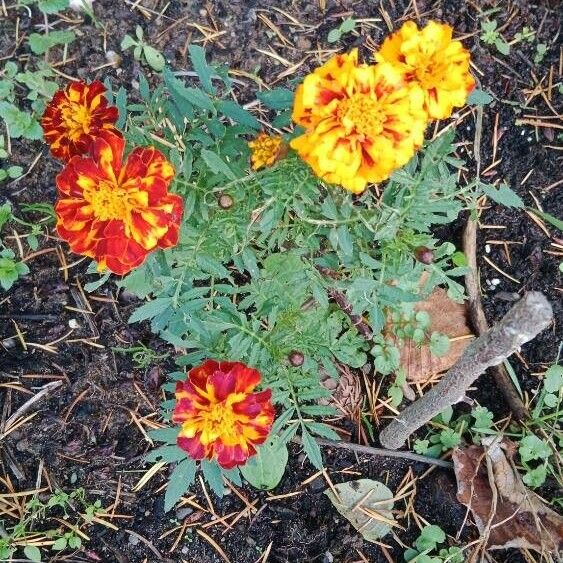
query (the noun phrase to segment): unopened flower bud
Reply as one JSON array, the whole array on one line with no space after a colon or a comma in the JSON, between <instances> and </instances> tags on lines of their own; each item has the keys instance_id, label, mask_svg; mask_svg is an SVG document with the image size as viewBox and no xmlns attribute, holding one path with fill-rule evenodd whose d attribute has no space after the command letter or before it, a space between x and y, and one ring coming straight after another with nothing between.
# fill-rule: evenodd
<instances>
[{"instance_id":1,"label":"unopened flower bud","mask_svg":"<svg viewBox=\"0 0 563 563\"><path fill-rule=\"evenodd\" d=\"M218 203L219 205L222 209L229 209L233 206L234 202L233 198L226 194L224 194L219 197Z\"/></svg>"},{"instance_id":2,"label":"unopened flower bud","mask_svg":"<svg viewBox=\"0 0 563 563\"><path fill-rule=\"evenodd\" d=\"M290 363L293 367L299 367L303 365L304 361L304 356L301 352L297 351L293 351L289 354L288 358Z\"/></svg>"},{"instance_id":3,"label":"unopened flower bud","mask_svg":"<svg viewBox=\"0 0 563 563\"><path fill-rule=\"evenodd\" d=\"M424 264L428 265L434 263L434 252L427 247L422 246L415 249L415 256L418 261Z\"/></svg>"}]
</instances>

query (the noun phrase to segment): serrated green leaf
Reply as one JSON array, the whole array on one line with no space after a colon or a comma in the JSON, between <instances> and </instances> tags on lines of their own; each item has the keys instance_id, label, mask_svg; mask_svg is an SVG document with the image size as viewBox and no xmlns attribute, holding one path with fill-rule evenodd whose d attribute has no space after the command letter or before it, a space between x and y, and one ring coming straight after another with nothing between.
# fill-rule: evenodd
<instances>
[{"instance_id":1,"label":"serrated green leaf","mask_svg":"<svg viewBox=\"0 0 563 563\"><path fill-rule=\"evenodd\" d=\"M220 173L227 177L227 178L231 180L235 180L236 176L230 168L218 154L210 150L206 149L201 149L201 155L205 162L209 168L213 173Z\"/></svg>"},{"instance_id":2,"label":"serrated green leaf","mask_svg":"<svg viewBox=\"0 0 563 563\"><path fill-rule=\"evenodd\" d=\"M165 65L165 61L164 57L158 50L153 47L148 45L143 45L143 53L148 64L152 69L158 72L162 71Z\"/></svg>"},{"instance_id":3,"label":"serrated green leaf","mask_svg":"<svg viewBox=\"0 0 563 563\"><path fill-rule=\"evenodd\" d=\"M309 433L306 429L302 427L302 444L305 452L309 460L313 465L316 468L320 470L323 469L323 464L322 455L319 444L316 441Z\"/></svg>"},{"instance_id":4,"label":"serrated green leaf","mask_svg":"<svg viewBox=\"0 0 563 563\"><path fill-rule=\"evenodd\" d=\"M491 185L485 185L483 188L483 193L497 203L508 207L523 208L525 207L523 200L505 183L499 185L498 189Z\"/></svg>"},{"instance_id":5,"label":"serrated green leaf","mask_svg":"<svg viewBox=\"0 0 563 563\"><path fill-rule=\"evenodd\" d=\"M52 31L48 34L43 34L33 33L29 35L28 43L33 53L39 55L46 53L51 48L58 45L63 45L71 43L75 40L76 36L74 32L66 30L64 31Z\"/></svg>"},{"instance_id":6,"label":"serrated green leaf","mask_svg":"<svg viewBox=\"0 0 563 563\"><path fill-rule=\"evenodd\" d=\"M69 0L38 0L37 5L40 11L46 14L54 14L66 10L69 6Z\"/></svg>"},{"instance_id":7,"label":"serrated green leaf","mask_svg":"<svg viewBox=\"0 0 563 563\"><path fill-rule=\"evenodd\" d=\"M146 433L150 436L149 437L157 441L164 442L170 445L175 445L177 440L180 429L179 425L175 427L165 428L151 430Z\"/></svg>"},{"instance_id":8,"label":"serrated green leaf","mask_svg":"<svg viewBox=\"0 0 563 563\"><path fill-rule=\"evenodd\" d=\"M198 76L205 91L213 95L217 92L212 83L212 77L214 73L214 69L210 66L208 64L206 60L205 51L201 46L195 45L189 45L188 49L191 61L193 65L194 69Z\"/></svg>"},{"instance_id":9,"label":"serrated green leaf","mask_svg":"<svg viewBox=\"0 0 563 563\"><path fill-rule=\"evenodd\" d=\"M146 303L134 311L127 322L131 324L152 318L161 313L171 306L172 301L172 297L162 297Z\"/></svg>"},{"instance_id":10,"label":"serrated green leaf","mask_svg":"<svg viewBox=\"0 0 563 563\"><path fill-rule=\"evenodd\" d=\"M275 89L261 92L257 94L257 98L265 105L269 108L275 110L285 110L292 107L294 98L294 92L286 88L277 88Z\"/></svg>"},{"instance_id":11,"label":"serrated green leaf","mask_svg":"<svg viewBox=\"0 0 563 563\"><path fill-rule=\"evenodd\" d=\"M484 106L492 102L494 98L490 94L480 89L474 89L469 95L467 100L467 104L472 105Z\"/></svg>"},{"instance_id":12,"label":"serrated green leaf","mask_svg":"<svg viewBox=\"0 0 563 563\"><path fill-rule=\"evenodd\" d=\"M217 104L217 110L225 115L225 116L230 118L237 123L258 130L262 127L257 118L234 101L228 100L220 100Z\"/></svg>"},{"instance_id":13,"label":"serrated green leaf","mask_svg":"<svg viewBox=\"0 0 563 563\"><path fill-rule=\"evenodd\" d=\"M146 454L144 460L148 463L153 463L158 461L162 461L167 463L171 463L183 460L187 457L187 453L175 444L171 445L164 445L152 450Z\"/></svg>"},{"instance_id":14,"label":"serrated green leaf","mask_svg":"<svg viewBox=\"0 0 563 563\"><path fill-rule=\"evenodd\" d=\"M224 484L222 471L216 461L202 460L200 467L201 467L205 481L207 482L215 494L220 498L222 498L224 494Z\"/></svg>"},{"instance_id":15,"label":"serrated green leaf","mask_svg":"<svg viewBox=\"0 0 563 563\"><path fill-rule=\"evenodd\" d=\"M177 464L170 476L168 485L166 489L164 501L164 511L167 512L171 510L182 496L186 493L189 488L193 483L195 479L196 469L197 465L195 460L189 459L184 459Z\"/></svg>"}]
</instances>

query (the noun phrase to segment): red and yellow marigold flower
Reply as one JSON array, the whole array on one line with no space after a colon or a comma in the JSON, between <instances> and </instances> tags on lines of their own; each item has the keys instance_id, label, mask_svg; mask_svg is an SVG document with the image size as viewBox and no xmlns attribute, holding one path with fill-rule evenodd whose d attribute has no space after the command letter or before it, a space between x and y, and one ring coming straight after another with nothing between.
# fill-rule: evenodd
<instances>
[{"instance_id":1,"label":"red and yellow marigold flower","mask_svg":"<svg viewBox=\"0 0 563 563\"><path fill-rule=\"evenodd\" d=\"M92 144L89 157L74 156L67 164L56 180L60 198L55 206L57 218L57 231L60 237L68 242L72 251L96 259L100 272L106 268L117 274L123 275L140 265L151 251L157 248L167 248L177 244L184 202L180 196L168 193L168 187L174 175L174 168L155 147L135 148L122 164L125 142L123 138L107 131L102 131Z\"/></svg>"},{"instance_id":2,"label":"red and yellow marigold flower","mask_svg":"<svg viewBox=\"0 0 563 563\"><path fill-rule=\"evenodd\" d=\"M432 21L419 31L415 22L408 21L398 31L385 40L376 56L376 61L394 63L405 73L407 80L417 83L425 94L425 109L431 119L444 119L451 115L454 107L461 107L466 103L467 97L475 85L475 81L469 71L470 55L460 41L452 40L452 27Z\"/></svg>"},{"instance_id":3,"label":"red and yellow marigold flower","mask_svg":"<svg viewBox=\"0 0 563 563\"><path fill-rule=\"evenodd\" d=\"M407 85L400 70L388 63L373 65L358 64L358 52L355 48L350 54L337 55L305 78L304 82L297 88L292 117L295 122L306 128L306 132L291 141L291 146L313 169L316 174L325 181L341 185L352 193L362 193L369 183L381 182L389 177L393 171L407 162L422 144L427 117L422 107L423 95L419 87Z\"/></svg>"},{"instance_id":4,"label":"red and yellow marigold flower","mask_svg":"<svg viewBox=\"0 0 563 563\"><path fill-rule=\"evenodd\" d=\"M263 132L261 132L256 138L248 143L248 145L251 150L251 162L253 170L259 170L260 168L272 166L282 156L286 149L281 136L270 136Z\"/></svg>"},{"instance_id":5,"label":"red and yellow marigold flower","mask_svg":"<svg viewBox=\"0 0 563 563\"><path fill-rule=\"evenodd\" d=\"M262 377L258 371L238 362L220 362L208 360L201 365L189 371L187 381L177 383L176 392L177 403L173 413L173 421L182 425L177 441L178 446L185 450L193 460L214 459L226 470L245 463L247 459L256 453L255 447L265 441L271 429L274 417L274 411L271 401L271 390L267 389L261 392L253 392Z\"/></svg>"},{"instance_id":6,"label":"red and yellow marigold flower","mask_svg":"<svg viewBox=\"0 0 563 563\"><path fill-rule=\"evenodd\" d=\"M57 91L45 110L41 122L46 142L50 145L51 153L57 158L67 161L74 156L87 154L94 139L104 130L110 130L118 134L114 126L118 118L118 111L116 107L109 105L105 95L106 89L100 81L95 81L89 84L82 82L73 82L63 90Z\"/></svg>"}]
</instances>

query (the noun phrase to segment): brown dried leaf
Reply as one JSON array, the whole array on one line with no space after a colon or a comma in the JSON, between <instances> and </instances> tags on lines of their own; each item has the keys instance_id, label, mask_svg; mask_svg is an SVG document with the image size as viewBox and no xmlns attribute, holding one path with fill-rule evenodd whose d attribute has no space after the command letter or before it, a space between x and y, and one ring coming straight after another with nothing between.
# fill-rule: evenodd
<instances>
[{"instance_id":1,"label":"brown dried leaf","mask_svg":"<svg viewBox=\"0 0 563 563\"><path fill-rule=\"evenodd\" d=\"M527 548L541 553L562 551L563 547L563 518L544 503L541 498L525 486L512 461L514 445L507 441L500 443L496 437L484 440L486 447L476 446L455 449L453 453L454 469L458 485L457 499L470 508L476 525L488 548L492 549Z\"/></svg>"},{"instance_id":2,"label":"brown dried leaf","mask_svg":"<svg viewBox=\"0 0 563 563\"><path fill-rule=\"evenodd\" d=\"M404 369L408 382L419 383L424 383L436 375L449 369L459 358L471 340L468 336L472 334L467 322L467 309L466 304L459 304L450 299L443 288L436 288L427 299L415 304L415 311L424 311L429 314L431 321L428 333L437 332L444 334L450 338L450 347L447 353L441 357L432 356L428 345L417 346L412 340L405 341L403 345L399 346L400 352L400 365Z\"/></svg>"},{"instance_id":3,"label":"brown dried leaf","mask_svg":"<svg viewBox=\"0 0 563 563\"><path fill-rule=\"evenodd\" d=\"M339 366L340 376L338 380L333 379L326 371L321 369L321 384L331 392L331 397L319 401L320 404L333 406L351 419L355 419L355 415L361 407L363 397L362 390L359 378L355 373L345 366Z\"/></svg>"}]
</instances>

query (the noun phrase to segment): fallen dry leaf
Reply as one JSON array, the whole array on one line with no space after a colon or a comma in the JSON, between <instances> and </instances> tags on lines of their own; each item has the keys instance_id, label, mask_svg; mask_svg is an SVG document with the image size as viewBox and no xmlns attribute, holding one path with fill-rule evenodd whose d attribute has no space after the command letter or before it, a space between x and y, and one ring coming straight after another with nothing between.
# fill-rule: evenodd
<instances>
[{"instance_id":1,"label":"fallen dry leaf","mask_svg":"<svg viewBox=\"0 0 563 563\"><path fill-rule=\"evenodd\" d=\"M407 382L416 383L424 383L436 375L449 369L459 358L471 340L471 331L467 323L467 311L466 304L459 304L450 299L443 288L436 288L427 299L415 304L415 311L423 311L429 314L431 322L427 333L438 332L450 337L450 346L448 351L444 356L438 357L432 355L428 345L417 346L412 340L405 341L403 345L399 346L400 352L400 364L406 373Z\"/></svg>"},{"instance_id":2,"label":"fallen dry leaf","mask_svg":"<svg viewBox=\"0 0 563 563\"><path fill-rule=\"evenodd\" d=\"M476 525L488 549L527 548L541 553L562 551L563 547L563 518L544 503L541 498L525 486L512 461L515 446L510 442L506 441L502 443L496 437L482 440L486 445L455 449L453 455L454 469L458 485L457 498L461 503L470 508Z\"/></svg>"}]
</instances>

